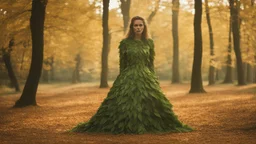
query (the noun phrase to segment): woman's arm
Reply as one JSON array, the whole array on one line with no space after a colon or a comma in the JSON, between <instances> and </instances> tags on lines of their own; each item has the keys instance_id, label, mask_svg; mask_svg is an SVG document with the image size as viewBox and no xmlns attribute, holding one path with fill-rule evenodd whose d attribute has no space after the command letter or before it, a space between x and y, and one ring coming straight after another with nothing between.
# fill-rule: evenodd
<instances>
[{"instance_id":1,"label":"woman's arm","mask_svg":"<svg viewBox=\"0 0 256 144\"><path fill-rule=\"evenodd\" d=\"M150 61L148 66L150 71L154 73L155 73L154 68L154 60L155 54L154 47L154 43L152 39L149 39L148 41L150 48L150 54L149 59Z\"/></svg>"},{"instance_id":2,"label":"woman's arm","mask_svg":"<svg viewBox=\"0 0 256 144\"><path fill-rule=\"evenodd\" d=\"M126 54L126 47L123 39L120 43L119 48L119 70L120 68L119 73L121 73L126 67L126 59L127 61Z\"/></svg>"}]
</instances>

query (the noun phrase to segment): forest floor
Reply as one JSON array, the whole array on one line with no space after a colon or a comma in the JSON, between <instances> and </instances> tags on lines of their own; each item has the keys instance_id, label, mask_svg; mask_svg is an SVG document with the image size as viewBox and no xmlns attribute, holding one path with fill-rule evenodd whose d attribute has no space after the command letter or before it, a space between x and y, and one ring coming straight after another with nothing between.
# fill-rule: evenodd
<instances>
[{"instance_id":1,"label":"forest floor","mask_svg":"<svg viewBox=\"0 0 256 144\"><path fill-rule=\"evenodd\" d=\"M40 84L38 91L37 98L38 106L33 106L22 108L12 108L16 100L20 97L21 93L14 93L7 89L0 90L0 144L76 144L80 143L91 144L184 144L256 144L256 84L244 86L226 85L220 84L213 86L203 86L208 93L200 94L187 94L190 88L190 84L180 84L174 85L161 80L161 86L166 96L173 105L173 110L182 122L194 128L194 132L184 133L150 134L136 135L126 135L94 134L74 133L66 132L81 122L87 121L94 114L109 91L109 88L103 89L99 89L97 83L88 84L84 83L71 85L67 84Z\"/></svg>"}]
</instances>

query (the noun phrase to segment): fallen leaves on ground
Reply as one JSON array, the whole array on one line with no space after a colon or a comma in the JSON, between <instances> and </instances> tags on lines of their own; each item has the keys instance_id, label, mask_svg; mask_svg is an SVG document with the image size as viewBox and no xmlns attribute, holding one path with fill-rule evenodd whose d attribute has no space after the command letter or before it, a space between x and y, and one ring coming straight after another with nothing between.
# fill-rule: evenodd
<instances>
[{"instance_id":1,"label":"fallen leaves on ground","mask_svg":"<svg viewBox=\"0 0 256 144\"><path fill-rule=\"evenodd\" d=\"M256 84L244 86L225 85L205 86L206 94L188 94L189 88L189 84L179 84L173 85L168 82L161 82L162 90L173 105L173 110L182 122L194 128L195 131L187 133L152 134L136 135L122 135L100 134L69 133L68 131L79 123L89 120L97 110L101 103L107 95L109 88L99 89L97 84L88 84L84 83L71 85L55 84L41 84L38 89L37 98L38 106L31 106L23 108L12 108L16 100L20 97L20 93L15 93L8 91L0 93L0 144L28 144L32 143L41 144L49 144L53 143L58 144L76 144L80 143L91 144L184 144L225 144L229 143L236 144L256 144Z\"/></svg>"}]
</instances>

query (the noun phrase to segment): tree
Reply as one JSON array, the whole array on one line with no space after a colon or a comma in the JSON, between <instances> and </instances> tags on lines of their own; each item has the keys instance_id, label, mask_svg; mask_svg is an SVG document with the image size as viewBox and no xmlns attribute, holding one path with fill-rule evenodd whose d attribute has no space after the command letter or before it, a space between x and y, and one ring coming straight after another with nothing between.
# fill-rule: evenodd
<instances>
[{"instance_id":1,"label":"tree","mask_svg":"<svg viewBox=\"0 0 256 144\"><path fill-rule=\"evenodd\" d=\"M0 12L0 47L2 52L4 52L4 56L0 59L5 59L2 64L0 61L0 65L4 64L7 69L8 74L13 78L10 79L11 83L15 83L17 84L10 84L15 87L16 91L19 91L18 81L16 80L14 72L20 74L19 70L17 66L17 61L19 61L19 55L20 48L19 44L26 38L26 36L28 29L27 24L28 26L27 21L30 15L30 11L28 9L28 1L24 0L19 1L18 5L16 1L8 1L0 0L1 5ZM9 47L8 44L10 44L10 38L15 40L15 49ZM23 35L20 38L19 35Z\"/></svg>"},{"instance_id":2,"label":"tree","mask_svg":"<svg viewBox=\"0 0 256 144\"><path fill-rule=\"evenodd\" d=\"M157 13L159 9L160 3L161 0L157 0L154 2L152 3L156 3L155 4L152 11L151 12L148 16L146 20L147 20L148 27L149 27L153 19ZM155 36L154 35L153 31L150 32L151 34L152 39L154 39Z\"/></svg>"},{"instance_id":3,"label":"tree","mask_svg":"<svg viewBox=\"0 0 256 144\"><path fill-rule=\"evenodd\" d=\"M158 0L155 2L155 6L153 12L152 10L150 14L147 18L147 22L149 26L150 25L154 17L158 11L159 10L160 0Z\"/></svg>"},{"instance_id":4,"label":"tree","mask_svg":"<svg viewBox=\"0 0 256 144\"><path fill-rule=\"evenodd\" d=\"M246 78L246 82L248 83L252 83L253 81L253 73L252 75L253 69L250 63L246 63L247 67L247 68L246 72L247 70Z\"/></svg>"},{"instance_id":5,"label":"tree","mask_svg":"<svg viewBox=\"0 0 256 144\"><path fill-rule=\"evenodd\" d=\"M234 49L236 57L237 71L238 85L245 85L244 75L243 66L242 58L241 54L240 45L240 36L239 19L239 11L240 7L239 0L230 0L230 14L232 18L232 29L233 37Z\"/></svg>"},{"instance_id":6,"label":"tree","mask_svg":"<svg viewBox=\"0 0 256 144\"><path fill-rule=\"evenodd\" d=\"M43 61L44 41L44 29L45 11L48 0L32 0L32 8L30 21L30 25L32 40L32 57L31 64L28 76L24 89L20 98L15 104L14 107L23 107L31 105L37 105L36 100L36 94L40 77L41 75Z\"/></svg>"},{"instance_id":7,"label":"tree","mask_svg":"<svg viewBox=\"0 0 256 144\"><path fill-rule=\"evenodd\" d=\"M229 22L229 27L228 42L228 46L226 66L226 71L225 78L223 83L233 83L232 72L232 59L231 55L232 49L232 19L230 15Z\"/></svg>"},{"instance_id":8,"label":"tree","mask_svg":"<svg viewBox=\"0 0 256 144\"><path fill-rule=\"evenodd\" d=\"M242 37L241 41L243 50L245 54L243 58L243 61L246 68L244 72L245 74L245 80L248 84L249 83L253 82L253 61L255 54L255 49L253 45L253 43L255 43L254 39L255 30L254 32L255 27L254 23L255 15L255 10L253 7L253 1L249 2L250 1L241 1L241 6L242 4L244 8L241 8L241 20L243 24L241 26L241 33ZM247 15L244 15L245 14Z\"/></svg>"},{"instance_id":9,"label":"tree","mask_svg":"<svg viewBox=\"0 0 256 144\"><path fill-rule=\"evenodd\" d=\"M254 70L253 77L253 83L256 83L256 66L255 64L253 70L254 68L253 72ZM254 8L255 0L251 0L251 7ZM254 56L254 63L256 63L256 53ZM256 47L256 45L254 41L253 46L255 49ZM253 18L256 18L256 14L254 14ZM254 20L253 25L256 25L255 21ZM254 36L255 37L256 37L255 33ZM255 29L254 31L256 31ZM255 52L254 51L254 53L255 53Z\"/></svg>"},{"instance_id":10,"label":"tree","mask_svg":"<svg viewBox=\"0 0 256 144\"><path fill-rule=\"evenodd\" d=\"M80 54L77 54L75 59L76 63L75 70L73 72L72 83L76 83L81 82L80 76L81 62L81 58Z\"/></svg>"},{"instance_id":11,"label":"tree","mask_svg":"<svg viewBox=\"0 0 256 144\"><path fill-rule=\"evenodd\" d=\"M22 55L20 65L20 69L19 67L20 71L20 77L21 75L21 71L23 71L24 67L24 63L25 59L24 61L25 57L25 54L27 50L25 49L28 49L29 44L29 40L24 41L22 42L23 44L23 48L24 48L22 52Z\"/></svg>"},{"instance_id":12,"label":"tree","mask_svg":"<svg viewBox=\"0 0 256 144\"><path fill-rule=\"evenodd\" d=\"M202 13L202 0L195 0L195 6L194 25L194 53L193 64L191 82L191 88L189 92L190 93L204 93L205 91L203 88L201 71L202 59L202 50L203 52L202 43L202 33L201 29Z\"/></svg>"},{"instance_id":13,"label":"tree","mask_svg":"<svg viewBox=\"0 0 256 144\"><path fill-rule=\"evenodd\" d=\"M54 56L52 56L48 59L50 59L50 64L49 64L51 69L50 70L50 80L53 81L55 80L55 74L54 61Z\"/></svg>"},{"instance_id":14,"label":"tree","mask_svg":"<svg viewBox=\"0 0 256 144\"><path fill-rule=\"evenodd\" d=\"M53 60L53 56L46 58L43 60L42 77L43 82L44 82L48 83L54 79L53 77L54 73L53 69L54 69L53 65L54 61Z\"/></svg>"},{"instance_id":15,"label":"tree","mask_svg":"<svg viewBox=\"0 0 256 144\"><path fill-rule=\"evenodd\" d=\"M179 7L180 3L179 0L173 0L172 3L173 4L172 11L172 27L173 43L173 56L172 73L172 83L180 83L180 79L179 66L179 43L178 26L178 21Z\"/></svg>"},{"instance_id":16,"label":"tree","mask_svg":"<svg viewBox=\"0 0 256 144\"><path fill-rule=\"evenodd\" d=\"M124 28L123 30L125 34L126 32L129 24L130 16L130 10L131 0L120 0L121 2L121 6L120 4L122 14L123 16L123 22Z\"/></svg>"},{"instance_id":17,"label":"tree","mask_svg":"<svg viewBox=\"0 0 256 144\"><path fill-rule=\"evenodd\" d=\"M16 92L19 92L20 90L19 84L18 82L12 66L11 59L11 52L14 45L14 39L12 38L9 43L8 49L6 49L2 48L2 56L3 54L2 58L5 64L6 70L7 68L9 78L11 82L11 83L12 88L14 85Z\"/></svg>"},{"instance_id":18,"label":"tree","mask_svg":"<svg viewBox=\"0 0 256 144\"><path fill-rule=\"evenodd\" d=\"M205 0L205 4L206 14L207 21L209 32L210 48L210 60L209 73L208 77L209 83L209 85L211 85L215 84L215 76L214 78L215 67L213 66L214 60L214 47L213 32L211 22L210 16L210 12L208 4L208 0Z\"/></svg>"},{"instance_id":19,"label":"tree","mask_svg":"<svg viewBox=\"0 0 256 144\"><path fill-rule=\"evenodd\" d=\"M108 76L108 52L109 52L108 48L109 30L108 23L109 7L109 0L104 0L103 3L103 15L102 19L103 33L103 43L102 54L102 58L101 62L102 64L101 77L100 88L104 88L108 87L108 80L107 82Z\"/></svg>"}]
</instances>

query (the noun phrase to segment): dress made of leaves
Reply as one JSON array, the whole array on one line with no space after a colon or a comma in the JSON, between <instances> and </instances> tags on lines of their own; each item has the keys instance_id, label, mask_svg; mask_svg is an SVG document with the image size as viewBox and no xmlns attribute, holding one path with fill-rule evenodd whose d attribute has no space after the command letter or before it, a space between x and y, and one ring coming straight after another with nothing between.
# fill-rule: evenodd
<instances>
[{"instance_id":1,"label":"dress made of leaves","mask_svg":"<svg viewBox=\"0 0 256 144\"><path fill-rule=\"evenodd\" d=\"M97 112L88 122L82 123L72 129L72 131L79 132L94 132L98 133L131 134L156 133L173 132L187 132L193 130L189 127L182 124L172 110L172 106L161 90L159 83L154 71L154 45L153 40L149 39L145 41L127 38L121 41L119 46L120 58L120 72L113 84L113 85L104 101L102 103Z\"/></svg>"}]
</instances>

